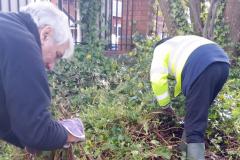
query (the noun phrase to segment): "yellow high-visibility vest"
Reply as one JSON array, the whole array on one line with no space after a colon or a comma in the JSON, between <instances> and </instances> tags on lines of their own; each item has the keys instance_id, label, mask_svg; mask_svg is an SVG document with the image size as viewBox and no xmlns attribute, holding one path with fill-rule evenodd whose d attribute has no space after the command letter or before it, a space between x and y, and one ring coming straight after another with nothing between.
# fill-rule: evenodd
<instances>
[{"instance_id":1,"label":"yellow high-visibility vest","mask_svg":"<svg viewBox=\"0 0 240 160\"><path fill-rule=\"evenodd\" d=\"M181 93L181 77L182 71L186 62L188 58L195 49L203 45L208 44L210 44L215 43L205 38L193 35L189 35L185 36L178 36L174 37L159 45L155 48L152 61L150 73L150 78L153 91L156 96L158 102L160 106L164 106L168 104L170 101L170 97L168 87L168 78L167 80L168 75L171 75L175 77L176 83L174 90L174 95L175 97Z\"/></svg>"}]
</instances>

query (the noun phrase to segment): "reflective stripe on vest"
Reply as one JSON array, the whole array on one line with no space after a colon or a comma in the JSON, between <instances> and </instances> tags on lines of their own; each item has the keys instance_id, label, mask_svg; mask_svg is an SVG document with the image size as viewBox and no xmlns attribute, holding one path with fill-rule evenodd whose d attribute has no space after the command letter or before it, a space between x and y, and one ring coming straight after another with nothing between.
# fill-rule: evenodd
<instances>
[{"instance_id":1,"label":"reflective stripe on vest","mask_svg":"<svg viewBox=\"0 0 240 160\"><path fill-rule=\"evenodd\" d=\"M157 100L162 100L169 96L169 93L167 92L163 93L162 95L156 96Z\"/></svg>"},{"instance_id":2,"label":"reflective stripe on vest","mask_svg":"<svg viewBox=\"0 0 240 160\"><path fill-rule=\"evenodd\" d=\"M150 79L152 84L152 88L154 93L157 97L164 97L162 98L158 98L158 102L160 106L163 106L169 103L170 101L170 97L168 93L168 80L167 78L169 73L168 72L168 61L170 53L170 48L164 45L161 45L155 48L152 62L151 66L150 75Z\"/></svg>"},{"instance_id":3,"label":"reflective stripe on vest","mask_svg":"<svg viewBox=\"0 0 240 160\"><path fill-rule=\"evenodd\" d=\"M170 96L168 91L166 92L161 95L156 96L156 98L160 106L164 106L168 104L170 101Z\"/></svg>"}]
</instances>

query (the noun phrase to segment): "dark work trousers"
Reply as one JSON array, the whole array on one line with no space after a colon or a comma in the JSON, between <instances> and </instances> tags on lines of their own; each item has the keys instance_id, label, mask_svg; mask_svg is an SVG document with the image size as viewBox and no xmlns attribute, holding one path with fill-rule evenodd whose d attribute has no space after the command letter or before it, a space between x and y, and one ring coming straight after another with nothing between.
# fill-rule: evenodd
<instances>
[{"instance_id":1,"label":"dark work trousers","mask_svg":"<svg viewBox=\"0 0 240 160\"><path fill-rule=\"evenodd\" d=\"M212 64L211 64L200 74L198 78L194 81L189 90L186 94L186 113L184 123L184 129L186 133L186 139L187 143L204 143L204 136L208 121L208 115L210 106L217 95L222 88L227 79L229 72L229 64L222 62L216 62Z\"/></svg>"}]
</instances>

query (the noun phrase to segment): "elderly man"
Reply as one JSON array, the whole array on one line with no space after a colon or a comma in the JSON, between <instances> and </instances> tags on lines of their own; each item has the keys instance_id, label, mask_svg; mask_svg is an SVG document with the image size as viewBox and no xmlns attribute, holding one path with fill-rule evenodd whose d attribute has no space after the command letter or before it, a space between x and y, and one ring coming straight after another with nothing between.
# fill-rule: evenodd
<instances>
[{"instance_id":1,"label":"elderly man","mask_svg":"<svg viewBox=\"0 0 240 160\"><path fill-rule=\"evenodd\" d=\"M208 112L211 104L223 86L227 79L229 71L229 59L223 50L215 43L202 37L191 35L184 36L178 36L171 38L161 40L155 48L150 73L153 91L155 94L160 106L167 106L170 101L170 98L168 90L168 81L167 79L168 75L174 76L176 80L175 91L174 95L177 96L182 91L186 99L186 114L184 122L184 129L186 134L183 134L187 143L187 158L195 160L203 160L205 147L204 144L204 134L207 126Z\"/></svg>"},{"instance_id":2,"label":"elderly man","mask_svg":"<svg viewBox=\"0 0 240 160\"><path fill-rule=\"evenodd\" d=\"M76 142L84 139L83 126L80 120L75 119L58 122L52 119L48 109L51 99L45 67L50 70L53 69L56 60L62 57L70 57L73 52L73 42L66 15L55 6L49 2L40 2L30 4L22 9L20 13L0 13L0 138L10 143L22 148L26 147L38 150L51 150L63 147L67 143Z\"/></svg>"}]
</instances>

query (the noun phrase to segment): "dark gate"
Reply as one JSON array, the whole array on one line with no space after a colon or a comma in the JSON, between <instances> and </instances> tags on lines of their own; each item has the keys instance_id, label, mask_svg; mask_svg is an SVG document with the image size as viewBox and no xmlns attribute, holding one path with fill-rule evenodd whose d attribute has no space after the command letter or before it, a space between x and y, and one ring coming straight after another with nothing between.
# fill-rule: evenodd
<instances>
[{"instance_id":1,"label":"dark gate","mask_svg":"<svg viewBox=\"0 0 240 160\"><path fill-rule=\"evenodd\" d=\"M107 27L104 38L107 40L108 44L106 49L109 50L129 50L132 48L132 44L133 24L133 0L105 0L104 5L102 8L105 10L105 24Z\"/></svg>"},{"instance_id":2,"label":"dark gate","mask_svg":"<svg viewBox=\"0 0 240 160\"><path fill-rule=\"evenodd\" d=\"M103 33L99 34L101 38L106 40L107 42L106 50L128 50L131 48L132 40L132 27L133 20L132 15L132 4L133 0L102 0L101 13L104 13L104 24L108 28ZM78 7L79 0L51 0L51 2L58 6L68 17L72 32L75 43L81 43L81 32L79 29L79 24L77 23L80 18ZM23 6L27 4L37 0L0 0L0 11L12 11L17 12ZM99 28L103 27L103 24L99 23Z\"/></svg>"},{"instance_id":3,"label":"dark gate","mask_svg":"<svg viewBox=\"0 0 240 160\"><path fill-rule=\"evenodd\" d=\"M99 33L99 38L107 42L106 49L108 51L127 51L132 49L133 39L132 40L134 22L133 17L134 13L134 5L136 5L137 0L101 0L101 12L103 16L104 21L99 21L99 27L101 32L101 27L107 28L101 33ZM80 20L79 9L79 0L49 0L53 3L59 7L68 17L69 22L74 40L76 44L82 42L82 37L80 27L77 20ZM16 12L19 11L19 8L27 4L37 0L0 0L0 11L12 11ZM164 28L162 21L159 21L160 18L157 12L156 17L156 34L161 35L162 38L166 34L163 32ZM159 13L159 7L158 10Z\"/></svg>"}]
</instances>

